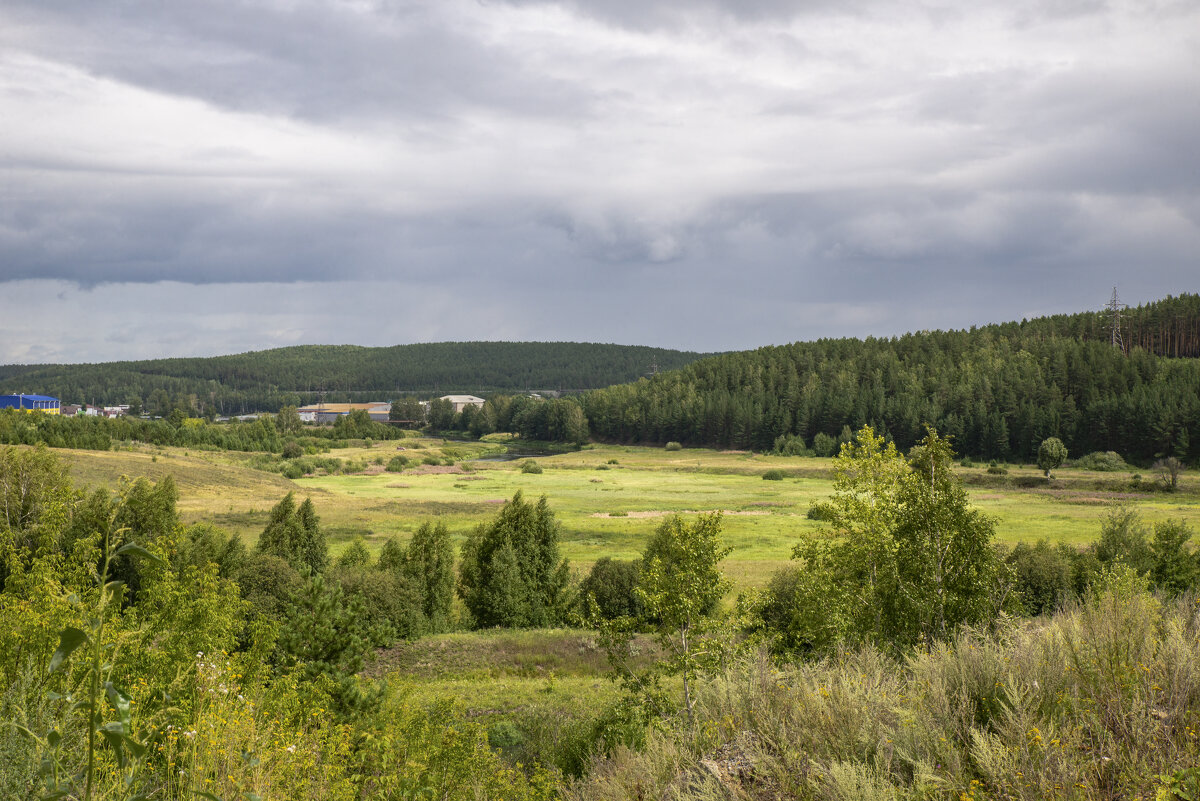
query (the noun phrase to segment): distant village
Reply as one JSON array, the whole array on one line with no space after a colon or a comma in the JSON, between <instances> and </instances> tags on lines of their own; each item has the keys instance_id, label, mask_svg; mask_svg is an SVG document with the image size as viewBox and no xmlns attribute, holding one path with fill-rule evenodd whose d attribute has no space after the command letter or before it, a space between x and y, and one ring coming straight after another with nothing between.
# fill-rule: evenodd
<instances>
[{"instance_id":1,"label":"distant village","mask_svg":"<svg viewBox=\"0 0 1200 801\"><path fill-rule=\"evenodd\" d=\"M60 399L51 396L19 393L0 396L0 409L10 408L56 415L116 418L129 414L131 407L127 405L101 406L85 404L62 404ZM321 403L299 407L297 411L302 422L316 424L328 424L357 410L365 411L375 421L385 423L416 423L420 420L391 420L392 402L386 401L363 403ZM445 395L438 399L451 404L455 413L461 413L467 406L482 407L486 400L472 395ZM248 414L229 418L218 418L218 422L230 419L243 420L254 420L259 414ZM427 409L430 401L419 401L421 409Z\"/></svg>"}]
</instances>

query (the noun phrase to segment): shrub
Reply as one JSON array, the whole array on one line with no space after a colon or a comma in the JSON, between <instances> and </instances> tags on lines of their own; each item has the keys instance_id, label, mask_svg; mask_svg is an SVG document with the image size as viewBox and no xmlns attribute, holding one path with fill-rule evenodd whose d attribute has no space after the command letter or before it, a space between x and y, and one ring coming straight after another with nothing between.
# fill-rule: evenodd
<instances>
[{"instance_id":1,"label":"shrub","mask_svg":"<svg viewBox=\"0 0 1200 801\"><path fill-rule=\"evenodd\" d=\"M587 604L587 599L594 599L596 612L603 618L609 620L623 616L638 618L644 614L644 608L636 592L641 568L641 560L617 560L610 557L603 557L595 563L587 576L580 584L579 595L582 603Z\"/></svg>"},{"instance_id":2,"label":"shrub","mask_svg":"<svg viewBox=\"0 0 1200 801\"><path fill-rule=\"evenodd\" d=\"M422 464L433 466L441 465L441 460L439 457L432 455L428 455L422 458Z\"/></svg>"},{"instance_id":3,"label":"shrub","mask_svg":"<svg viewBox=\"0 0 1200 801\"><path fill-rule=\"evenodd\" d=\"M675 441L671 441L666 443L664 450L669 451L679 451L683 449L681 443Z\"/></svg>"},{"instance_id":4,"label":"shrub","mask_svg":"<svg viewBox=\"0 0 1200 801\"><path fill-rule=\"evenodd\" d=\"M1072 462L1073 466L1080 469L1101 472L1118 472L1127 471L1129 467L1120 454L1114 451L1101 452L1097 451L1088 454Z\"/></svg>"},{"instance_id":5,"label":"shrub","mask_svg":"<svg viewBox=\"0 0 1200 801\"><path fill-rule=\"evenodd\" d=\"M521 471L524 474L541 474L544 472L542 466L533 460L527 460L522 464Z\"/></svg>"},{"instance_id":6,"label":"shrub","mask_svg":"<svg viewBox=\"0 0 1200 801\"><path fill-rule=\"evenodd\" d=\"M288 463L283 466L281 473L284 477L293 480L301 478L305 475L305 473L302 467L295 463Z\"/></svg>"},{"instance_id":7,"label":"shrub","mask_svg":"<svg viewBox=\"0 0 1200 801\"><path fill-rule=\"evenodd\" d=\"M1032 616L1052 612L1075 594L1074 571L1069 546L1052 547L1045 539L1039 541L1032 547L1025 543L1018 544L1008 556L1006 562L1013 570L1016 581L1015 587L1026 612Z\"/></svg>"},{"instance_id":8,"label":"shrub","mask_svg":"<svg viewBox=\"0 0 1200 801\"><path fill-rule=\"evenodd\" d=\"M776 481L784 480L785 472L780 469L769 469L763 473L762 478L763 480Z\"/></svg>"},{"instance_id":9,"label":"shrub","mask_svg":"<svg viewBox=\"0 0 1200 801\"><path fill-rule=\"evenodd\" d=\"M303 450L297 442L293 440L290 440L284 444L281 454L285 459L295 459L303 456Z\"/></svg>"},{"instance_id":10,"label":"shrub","mask_svg":"<svg viewBox=\"0 0 1200 801\"><path fill-rule=\"evenodd\" d=\"M1008 475L1008 469L1004 467L995 464L991 464L987 469L987 473L994 475Z\"/></svg>"},{"instance_id":11,"label":"shrub","mask_svg":"<svg viewBox=\"0 0 1200 801\"><path fill-rule=\"evenodd\" d=\"M828 457L834 455L837 447L837 440L822 431L814 436L812 448L815 454L819 457Z\"/></svg>"},{"instance_id":12,"label":"shrub","mask_svg":"<svg viewBox=\"0 0 1200 801\"><path fill-rule=\"evenodd\" d=\"M809 508L806 514L807 519L825 522L829 522L833 520L835 513L834 509L830 504L823 502L814 502Z\"/></svg>"},{"instance_id":13,"label":"shrub","mask_svg":"<svg viewBox=\"0 0 1200 801\"><path fill-rule=\"evenodd\" d=\"M391 458L385 467L386 472L402 472L409 463L408 458L402 455L398 455Z\"/></svg>"},{"instance_id":14,"label":"shrub","mask_svg":"<svg viewBox=\"0 0 1200 801\"><path fill-rule=\"evenodd\" d=\"M975 466L973 460L968 456L964 456L960 461L960 466L967 468L971 468Z\"/></svg>"},{"instance_id":15,"label":"shrub","mask_svg":"<svg viewBox=\"0 0 1200 801\"><path fill-rule=\"evenodd\" d=\"M786 435L780 435L774 442L772 452L777 455L788 456L805 456L809 454L803 437L799 435L788 434Z\"/></svg>"},{"instance_id":16,"label":"shrub","mask_svg":"<svg viewBox=\"0 0 1200 801\"><path fill-rule=\"evenodd\" d=\"M300 575L285 559L268 553L259 552L250 556L241 568L236 577L243 598L250 603L250 619L263 618L270 620L279 620L285 611L290 598L299 590L302 582Z\"/></svg>"},{"instance_id":17,"label":"shrub","mask_svg":"<svg viewBox=\"0 0 1200 801\"><path fill-rule=\"evenodd\" d=\"M615 458L612 458L607 461L607 464L612 465L618 465L619 461Z\"/></svg>"}]
</instances>

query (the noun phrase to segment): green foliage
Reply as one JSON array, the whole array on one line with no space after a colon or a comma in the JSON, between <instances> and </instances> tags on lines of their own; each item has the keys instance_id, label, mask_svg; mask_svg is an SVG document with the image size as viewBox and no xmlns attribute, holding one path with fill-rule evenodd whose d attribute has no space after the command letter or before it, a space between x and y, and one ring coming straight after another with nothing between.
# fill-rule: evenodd
<instances>
[{"instance_id":1,"label":"green foliage","mask_svg":"<svg viewBox=\"0 0 1200 801\"><path fill-rule=\"evenodd\" d=\"M569 603L566 592L569 572L566 560L560 558L558 548L559 526L543 496L536 504L527 503L519 490L504 506L494 520L477 528L463 545L460 568L459 591L478 628L497 626L520 627L548 626L563 620Z\"/></svg>"},{"instance_id":2,"label":"green foliage","mask_svg":"<svg viewBox=\"0 0 1200 801\"><path fill-rule=\"evenodd\" d=\"M682 444L676 441L666 442L664 449L666 451L678 451L682 450Z\"/></svg>"},{"instance_id":3,"label":"green foliage","mask_svg":"<svg viewBox=\"0 0 1200 801\"><path fill-rule=\"evenodd\" d=\"M785 471L778 469L768 469L763 473L762 478L763 480L780 481L784 479L786 475Z\"/></svg>"},{"instance_id":4,"label":"green foliage","mask_svg":"<svg viewBox=\"0 0 1200 801\"><path fill-rule=\"evenodd\" d=\"M832 577L829 573L805 570L794 565L778 570L772 577L755 612L763 628L769 635L772 650L777 653L788 653L800 655L828 653L834 650L845 630L845 622L838 617L839 610L826 607L828 599L838 596L837 589L831 585Z\"/></svg>"},{"instance_id":5,"label":"green foliage","mask_svg":"<svg viewBox=\"0 0 1200 801\"><path fill-rule=\"evenodd\" d=\"M377 699L361 691L355 676L362 668L365 656L369 648L387 643L391 632L380 626L373 626L361 599L356 597L346 602L341 586L325 580L321 574L313 574L305 580L289 606L278 640L286 664L297 666L302 675L311 680L324 675L335 685L335 697L343 713L357 710Z\"/></svg>"},{"instance_id":6,"label":"green foliage","mask_svg":"<svg viewBox=\"0 0 1200 801\"><path fill-rule=\"evenodd\" d=\"M1067 450L1061 440L1056 437L1049 437L1040 443L1037 454L1037 467L1044 471L1045 476L1049 477L1051 471L1061 466L1068 456Z\"/></svg>"},{"instance_id":7,"label":"green foliage","mask_svg":"<svg viewBox=\"0 0 1200 801\"><path fill-rule=\"evenodd\" d=\"M544 471L540 464L533 460L527 460L522 464L521 471L524 474L542 474Z\"/></svg>"},{"instance_id":8,"label":"green foliage","mask_svg":"<svg viewBox=\"0 0 1200 801\"><path fill-rule=\"evenodd\" d=\"M1054 436L1074 453L1115 450L1138 462L1172 454L1186 463L1200 456L1188 433L1200 427L1200 294L1159 301L1134 312L1142 327L1134 340L1143 344L1124 353L1110 346L1107 323L1094 313L983 326L969 330L922 332L894 338L823 340L718 355L636 383L589 392L581 399L594 439L614 442L680 442L684 445L769 451L782 436L802 436L819 456L833 455L845 432L868 425L906 450L922 439L926 422L953 438L957 448L973 458L1032 461L1040 442ZM1162 331L1172 331L1179 340L1166 344Z\"/></svg>"},{"instance_id":9,"label":"green foliage","mask_svg":"<svg viewBox=\"0 0 1200 801\"><path fill-rule=\"evenodd\" d=\"M811 503L806 513L806 519L828 522L832 522L836 517L836 511L828 502L818 502Z\"/></svg>"},{"instance_id":10,"label":"green foliage","mask_svg":"<svg viewBox=\"0 0 1200 801\"><path fill-rule=\"evenodd\" d=\"M814 631L793 639L830 643L840 639L865 640L900 648L947 637L961 624L979 625L994 618L1009 578L994 548L993 521L970 508L965 491L953 473L953 453L946 439L931 430L907 460L868 427L859 432L855 442L844 446L835 463L834 494L828 503L835 538L810 537L795 548L794 555L811 575L800 594L809 599L817 592L829 592L820 602L831 624L843 627L839 632ZM800 617L811 621L811 611Z\"/></svg>"},{"instance_id":11,"label":"green foliage","mask_svg":"<svg viewBox=\"0 0 1200 801\"><path fill-rule=\"evenodd\" d=\"M242 595L250 604L250 619L275 621L283 619L291 599L301 588L302 578L293 566L283 558L259 550L250 555L236 575L236 580Z\"/></svg>"},{"instance_id":12,"label":"green foliage","mask_svg":"<svg viewBox=\"0 0 1200 801\"><path fill-rule=\"evenodd\" d=\"M301 430L302 424L296 405L282 405L274 418L274 424L279 433L284 434L296 434Z\"/></svg>"},{"instance_id":13,"label":"green foliage","mask_svg":"<svg viewBox=\"0 0 1200 801\"><path fill-rule=\"evenodd\" d=\"M782 434L774 441L771 453L776 455L785 456L808 456L810 453L807 448L803 437L797 434Z\"/></svg>"},{"instance_id":14,"label":"green foliage","mask_svg":"<svg viewBox=\"0 0 1200 801\"><path fill-rule=\"evenodd\" d=\"M623 617L639 619L645 616L644 608L637 591L642 563L638 560L619 560L603 556L593 566L579 586L579 598L584 605L594 602L594 612L607 621Z\"/></svg>"},{"instance_id":15,"label":"green foliage","mask_svg":"<svg viewBox=\"0 0 1200 801\"><path fill-rule=\"evenodd\" d=\"M455 588L454 557L449 531L444 523L440 521L435 525L425 521L414 534L400 562L400 572L406 577L416 596L428 630L432 632L442 632L450 629Z\"/></svg>"},{"instance_id":16,"label":"green foliage","mask_svg":"<svg viewBox=\"0 0 1200 801\"><path fill-rule=\"evenodd\" d=\"M1192 537L1192 530L1182 521L1162 521L1155 524L1153 539L1149 546L1152 565L1150 577L1157 588L1171 595L1176 595L1196 587L1200 579L1200 556L1187 550L1187 545Z\"/></svg>"},{"instance_id":17,"label":"green foliage","mask_svg":"<svg viewBox=\"0 0 1200 801\"><path fill-rule=\"evenodd\" d=\"M1072 466L1078 469L1100 472L1124 472L1129 470L1129 466L1118 452L1112 451L1095 451L1072 461Z\"/></svg>"},{"instance_id":18,"label":"green foliage","mask_svg":"<svg viewBox=\"0 0 1200 801\"><path fill-rule=\"evenodd\" d=\"M1136 510L1132 506L1117 505L1110 510L1101 528L1100 537L1095 547L1095 555L1103 565L1109 565L1120 562L1128 566L1141 575L1147 575L1153 566L1153 559L1148 540L1148 531Z\"/></svg>"},{"instance_id":19,"label":"green foliage","mask_svg":"<svg viewBox=\"0 0 1200 801\"><path fill-rule=\"evenodd\" d=\"M209 564L216 564L221 578L232 578L239 574L245 566L248 555L246 548L239 537L230 534L210 524L198 523L181 530L175 544L175 552L171 561L173 567L180 576L188 568L202 569Z\"/></svg>"},{"instance_id":20,"label":"green foliage","mask_svg":"<svg viewBox=\"0 0 1200 801\"><path fill-rule=\"evenodd\" d=\"M409 459L403 455L395 455L386 463L385 470L388 472L401 472L406 468L409 463Z\"/></svg>"},{"instance_id":21,"label":"green foliage","mask_svg":"<svg viewBox=\"0 0 1200 801\"><path fill-rule=\"evenodd\" d=\"M817 457L829 457L833 455L837 447L837 441L831 436L823 432L818 432L813 439L813 451Z\"/></svg>"},{"instance_id":22,"label":"green foliage","mask_svg":"<svg viewBox=\"0 0 1200 801\"><path fill-rule=\"evenodd\" d=\"M338 558L337 563L338 568L355 569L364 569L371 566L371 555L366 545L365 538L361 535L357 535Z\"/></svg>"},{"instance_id":23,"label":"green foliage","mask_svg":"<svg viewBox=\"0 0 1200 801\"><path fill-rule=\"evenodd\" d=\"M324 570L329 561L327 545L312 502L307 498L297 509L293 492L289 492L271 511L267 526L258 539L257 552L274 555L285 560L296 570L301 573L311 572L318 573Z\"/></svg>"},{"instance_id":24,"label":"green foliage","mask_svg":"<svg viewBox=\"0 0 1200 801\"><path fill-rule=\"evenodd\" d=\"M570 789L575 801L615 801L633 798L928 799L1047 799L1155 798L1193 787L1200 756L1195 698L1200 697L1200 650L1194 602L1163 605L1125 579L1059 613L1036 621L1008 621L993 633L963 628L950 639L898 659L871 647L843 650L830 659L782 663L756 655L734 660L697 694L696 727L660 725L649 732L641 749L617 749Z\"/></svg>"},{"instance_id":25,"label":"green foliage","mask_svg":"<svg viewBox=\"0 0 1200 801\"><path fill-rule=\"evenodd\" d=\"M394 638L413 639L428 631L421 605L420 594L403 575L363 566L345 567L339 565L326 575L341 589L346 606L361 616L359 622L364 630L372 634L372 645L388 645Z\"/></svg>"},{"instance_id":26,"label":"green foliage","mask_svg":"<svg viewBox=\"0 0 1200 801\"><path fill-rule=\"evenodd\" d=\"M698 656L704 645L702 636L706 626L706 616L728 590L730 583L719 570L719 563L732 549L720 545L721 517L720 512L698 516L690 525L677 515L669 517L660 525L643 554L641 574L635 592L644 605L648 615L657 622L661 641L672 652L671 671L682 676L685 708L690 723L693 713L692 687L698 668Z\"/></svg>"},{"instance_id":27,"label":"green foliage","mask_svg":"<svg viewBox=\"0 0 1200 801\"><path fill-rule=\"evenodd\" d=\"M1013 571L1015 582L1014 589L1026 613L1034 616L1052 613L1066 602L1077 597L1074 563L1075 552L1066 545L1052 546L1044 539L1031 546L1025 543L1018 544L1005 560Z\"/></svg>"}]
</instances>

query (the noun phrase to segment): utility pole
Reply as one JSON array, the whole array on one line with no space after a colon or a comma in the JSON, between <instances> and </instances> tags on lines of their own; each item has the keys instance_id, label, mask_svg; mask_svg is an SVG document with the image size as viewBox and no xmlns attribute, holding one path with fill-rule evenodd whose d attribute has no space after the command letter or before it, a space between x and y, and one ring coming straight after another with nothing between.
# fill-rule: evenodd
<instances>
[{"instance_id":1,"label":"utility pole","mask_svg":"<svg viewBox=\"0 0 1200 801\"><path fill-rule=\"evenodd\" d=\"M1120 327L1120 320L1121 310L1126 306L1120 302L1115 285L1114 285L1112 296L1109 303L1106 307L1110 314L1111 338L1111 343L1113 347L1124 353L1124 350Z\"/></svg>"}]
</instances>

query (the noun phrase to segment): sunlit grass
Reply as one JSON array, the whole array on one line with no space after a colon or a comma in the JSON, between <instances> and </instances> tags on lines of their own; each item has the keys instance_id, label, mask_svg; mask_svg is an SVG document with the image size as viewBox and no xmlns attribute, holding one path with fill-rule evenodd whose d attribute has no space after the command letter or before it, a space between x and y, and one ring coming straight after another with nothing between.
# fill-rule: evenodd
<instances>
[{"instance_id":1,"label":"sunlit grass","mask_svg":"<svg viewBox=\"0 0 1200 801\"><path fill-rule=\"evenodd\" d=\"M268 511L289 489L313 498L335 555L359 534L376 550L392 535L404 541L426 520L441 520L460 541L519 490L533 498L545 495L562 526L562 553L581 571L603 556L635 558L665 514L723 510L725 539L733 549L724 568L738 586L761 586L778 566L787 561L798 538L822 525L805 517L810 506L831 493L831 460L692 449L677 451L635 446L590 446L580 451L538 458L542 474L521 473L520 462L462 461L497 449L496 443L467 443L417 437L333 451L328 455L369 466L367 473L311 476L293 481L248 466L249 455L142 447L114 452L63 451L78 483L114 487L120 475L174 476L180 490L179 507L186 523L205 519L237 533L252 545L265 522ZM969 481L973 504L996 519L998 540L1008 543L1040 539L1082 545L1094 540L1112 502L1133 503L1147 522L1178 518L1200 529L1200 483L1187 473L1178 493L1128 492L1129 475L1061 469L1050 486L1040 482L1037 468L1010 466L1008 477L992 477L982 466L958 470ZM380 472L380 465L399 453L411 460L404 472ZM425 456L444 461L448 454L458 462L455 467L423 465ZM774 468L786 471L783 481L763 481L762 472ZM1149 469L1142 471L1145 484L1155 480Z\"/></svg>"}]
</instances>

